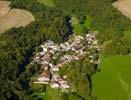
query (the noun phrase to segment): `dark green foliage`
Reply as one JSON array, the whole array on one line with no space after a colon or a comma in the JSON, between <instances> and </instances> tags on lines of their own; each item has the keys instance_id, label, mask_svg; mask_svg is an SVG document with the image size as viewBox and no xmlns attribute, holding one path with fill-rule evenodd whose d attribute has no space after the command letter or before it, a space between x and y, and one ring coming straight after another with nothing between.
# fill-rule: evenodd
<instances>
[{"instance_id":1,"label":"dark green foliage","mask_svg":"<svg viewBox=\"0 0 131 100\"><path fill-rule=\"evenodd\" d=\"M109 55L126 55L130 53L131 51L131 44L130 37L126 38L128 37L123 37L125 38L116 39L118 40L113 40L113 41L106 45L105 49L102 51L103 55L106 55L104 56Z\"/></svg>"},{"instance_id":2,"label":"dark green foliage","mask_svg":"<svg viewBox=\"0 0 131 100\"><path fill-rule=\"evenodd\" d=\"M27 10L31 12L35 17L35 21L33 22L29 25L25 27L17 28L12 29L7 31L0 36L0 91L0 100L19 100L17 99L23 100L27 100L27 98L25 94L25 90L28 90L29 86L28 81L29 81L29 77L33 75L37 70L38 72L38 67L31 66L24 72L25 71L25 67L30 61L31 56L35 46L37 46L43 41L47 39L51 39L55 41L56 42L61 42L65 39L67 38L71 31L67 28L69 28L68 17L63 14L60 10L53 8L48 8L43 5L36 2L36 0L12 0L12 5L11 3L12 8L19 8Z\"/></svg>"},{"instance_id":3,"label":"dark green foliage","mask_svg":"<svg viewBox=\"0 0 131 100\"><path fill-rule=\"evenodd\" d=\"M64 15L62 11L54 8L50 8L43 5L39 3L35 0L24 0L24 3L23 0L12 0L12 2L11 6L14 8L18 8L27 10L31 12L35 17L35 18L38 23L36 27L38 27L40 33L46 33L44 34L46 39L50 39L56 42L61 42L68 37L71 33L72 32L70 27L71 27L69 23L67 22L70 20L69 17Z\"/></svg>"},{"instance_id":4,"label":"dark green foliage","mask_svg":"<svg viewBox=\"0 0 131 100\"><path fill-rule=\"evenodd\" d=\"M87 97L91 95L91 74L92 76L94 72L95 74L96 69L95 65L90 63L89 64L89 60L87 56L86 58L85 58L81 60L76 62L72 62L67 64L61 69L60 73L64 75L66 74L68 77L69 82L71 82L72 88L74 95L78 96L83 100L89 98Z\"/></svg>"},{"instance_id":5,"label":"dark green foliage","mask_svg":"<svg viewBox=\"0 0 131 100\"><path fill-rule=\"evenodd\" d=\"M124 33L122 32L131 28L131 24L130 20L121 14L120 12L113 8L112 3L117 0L74 0L53 0L56 6L57 7L64 10L66 13L67 11L70 15L74 15L77 16L81 21L83 18L83 16L88 15L90 15L92 18L91 28L94 30L98 30L99 31L101 36L100 39L102 42L108 40L113 39L113 38L118 36L117 33Z\"/></svg>"}]
</instances>

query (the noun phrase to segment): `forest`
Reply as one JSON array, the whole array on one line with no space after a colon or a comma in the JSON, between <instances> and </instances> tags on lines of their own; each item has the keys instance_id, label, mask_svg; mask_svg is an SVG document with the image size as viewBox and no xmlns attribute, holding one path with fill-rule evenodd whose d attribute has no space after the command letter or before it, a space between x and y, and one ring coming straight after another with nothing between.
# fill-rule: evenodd
<instances>
[{"instance_id":1,"label":"forest","mask_svg":"<svg viewBox=\"0 0 131 100\"><path fill-rule=\"evenodd\" d=\"M61 11L57 9L51 8L45 7L47 6L42 5L34 0L24 0L24 3L23 0L12 0L11 3L12 1L11 7L14 8L18 8L27 10L31 12L35 16L36 20L36 21L25 27L18 28L14 28L10 30L7 31L0 36L0 63L1 61L0 68L0 99L3 100L25 100L24 97L24 89L21 85L27 82L27 80L22 80L21 82L21 78L23 79L22 73L25 71L25 67L29 62L31 56L35 46L39 45L41 42L47 39L50 39L56 42L61 42L65 40L71 32L70 25L68 22L68 16L64 16L66 15ZM30 75L30 73L27 74Z\"/></svg>"}]
</instances>

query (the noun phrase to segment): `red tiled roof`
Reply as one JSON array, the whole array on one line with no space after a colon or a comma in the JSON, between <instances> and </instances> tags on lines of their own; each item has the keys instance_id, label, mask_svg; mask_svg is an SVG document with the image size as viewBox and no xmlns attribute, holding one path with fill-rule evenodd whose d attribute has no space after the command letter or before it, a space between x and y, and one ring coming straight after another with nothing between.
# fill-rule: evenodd
<instances>
[{"instance_id":1,"label":"red tiled roof","mask_svg":"<svg viewBox=\"0 0 131 100\"><path fill-rule=\"evenodd\" d=\"M40 67L45 68L43 67L48 67L50 65L46 64L44 64Z\"/></svg>"},{"instance_id":2,"label":"red tiled roof","mask_svg":"<svg viewBox=\"0 0 131 100\"><path fill-rule=\"evenodd\" d=\"M43 72L39 75L42 77L46 76L44 77L50 77L50 76L49 72Z\"/></svg>"}]
</instances>

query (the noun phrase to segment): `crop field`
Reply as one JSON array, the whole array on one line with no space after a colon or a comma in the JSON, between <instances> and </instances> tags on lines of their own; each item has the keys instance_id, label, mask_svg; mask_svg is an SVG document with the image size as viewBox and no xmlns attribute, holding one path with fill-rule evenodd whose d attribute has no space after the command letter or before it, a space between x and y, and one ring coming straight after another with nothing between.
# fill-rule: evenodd
<instances>
[{"instance_id":1,"label":"crop field","mask_svg":"<svg viewBox=\"0 0 131 100\"><path fill-rule=\"evenodd\" d=\"M42 3L47 6L52 7L54 7L54 4L52 0L38 0L38 2Z\"/></svg>"},{"instance_id":2,"label":"crop field","mask_svg":"<svg viewBox=\"0 0 131 100\"><path fill-rule=\"evenodd\" d=\"M112 56L107 58L103 57L101 57L101 61L99 67L100 65L101 71L102 72L97 72L93 77L92 84L93 82L93 95L98 97L98 100L131 100L131 77L130 79L131 73L131 55L127 55L129 56Z\"/></svg>"},{"instance_id":3,"label":"crop field","mask_svg":"<svg viewBox=\"0 0 131 100\"><path fill-rule=\"evenodd\" d=\"M131 18L131 0L118 0L117 2L113 3L113 6L118 9L122 14L123 12L123 15L127 16L130 20Z\"/></svg>"},{"instance_id":4,"label":"crop field","mask_svg":"<svg viewBox=\"0 0 131 100\"><path fill-rule=\"evenodd\" d=\"M0 18L0 33L2 33L9 29L13 28L13 27L17 28L21 26L23 26L23 27L29 24L30 22L35 20L34 16L29 12L24 10L16 9L11 9L13 10L9 11L9 13L3 17Z\"/></svg>"},{"instance_id":5,"label":"crop field","mask_svg":"<svg viewBox=\"0 0 131 100\"><path fill-rule=\"evenodd\" d=\"M0 17L2 17L7 14L10 9L9 5L10 5L11 2L9 1L0 1Z\"/></svg>"}]
</instances>

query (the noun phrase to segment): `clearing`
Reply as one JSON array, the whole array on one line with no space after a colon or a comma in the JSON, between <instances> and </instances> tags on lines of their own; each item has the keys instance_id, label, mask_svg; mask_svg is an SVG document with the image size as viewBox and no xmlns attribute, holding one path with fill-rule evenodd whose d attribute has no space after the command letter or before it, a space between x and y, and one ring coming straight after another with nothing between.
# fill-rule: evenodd
<instances>
[{"instance_id":1,"label":"clearing","mask_svg":"<svg viewBox=\"0 0 131 100\"><path fill-rule=\"evenodd\" d=\"M131 0L118 0L117 2L113 3L113 6L119 10L122 14L126 16L130 19L131 19Z\"/></svg>"},{"instance_id":2,"label":"clearing","mask_svg":"<svg viewBox=\"0 0 131 100\"><path fill-rule=\"evenodd\" d=\"M93 95L98 97L98 100L131 100L131 80L130 76L131 70L131 55L127 55L129 56L113 56L105 58L106 57L101 57L101 61L99 67L100 65L101 71L101 72L96 73L93 77L92 84L93 82Z\"/></svg>"},{"instance_id":3,"label":"clearing","mask_svg":"<svg viewBox=\"0 0 131 100\"><path fill-rule=\"evenodd\" d=\"M27 25L31 22L35 20L34 16L29 12L24 10L17 9L14 9L10 10L8 14L3 17L0 18L0 33L2 33L9 29L13 28L17 28L21 26L23 26L23 27Z\"/></svg>"},{"instance_id":4,"label":"clearing","mask_svg":"<svg viewBox=\"0 0 131 100\"><path fill-rule=\"evenodd\" d=\"M9 1L0 1L0 17L1 17L5 16L9 11L10 9L9 5L12 3Z\"/></svg>"},{"instance_id":5,"label":"clearing","mask_svg":"<svg viewBox=\"0 0 131 100\"><path fill-rule=\"evenodd\" d=\"M71 20L72 26L75 34L78 35L83 35L83 33L88 33L88 32L90 29L91 21L91 17L87 15L86 18L82 24L81 25L80 20L75 17L72 17Z\"/></svg>"}]
</instances>

